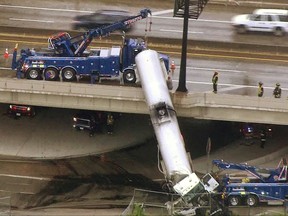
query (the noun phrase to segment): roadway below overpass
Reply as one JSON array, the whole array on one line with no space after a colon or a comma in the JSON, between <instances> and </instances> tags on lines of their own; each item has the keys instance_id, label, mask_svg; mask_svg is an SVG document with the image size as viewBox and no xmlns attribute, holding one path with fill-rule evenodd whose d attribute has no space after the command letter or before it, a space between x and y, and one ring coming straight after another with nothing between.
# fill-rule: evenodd
<instances>
[{"instance_id":1,"label":"roadway below overpass","mask_svg":"<svg viewBox=\"0 0 288 216\"><path fill-rule=\"evenodd\" d=\"M141 87L129 86L116 86L101 84L94 85L79 83L53 82L42 81L22 80L7 78L0 78L0 102L10 104L27 104L39 106L65 108L109 111L125 113L148 114L148 110ZM228 87L226 88L221 88L217 95L210 91L181 93L179 92L171 91L172 100L178 116L183 117L203 119L262 123L286 125L288 121L288 105L286 97L278 99L270 97L264 97L260 98L254 95L257 89L250 87Z\"/></svg>"}]
</instances>

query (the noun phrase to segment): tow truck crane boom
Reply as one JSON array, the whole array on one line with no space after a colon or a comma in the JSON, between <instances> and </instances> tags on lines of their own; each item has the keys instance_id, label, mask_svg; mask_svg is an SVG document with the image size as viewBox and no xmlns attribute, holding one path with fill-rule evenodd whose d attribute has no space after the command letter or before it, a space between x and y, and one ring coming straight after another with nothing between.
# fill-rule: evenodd
<instances>
[{"instance_id":1,"label":"tow truck crane boom","mask_svg":"<svg viewBox=\"0 0 288 216\"><path fill-rule=\"evenodd\" d=\"M213 159L212 164L217 166L219 168L225 170L229 169L230 171L231 169L245 171L249 173L260 180L263 183L273 183L281 181L287 181L287 164L285 159L282 159L276 169L270 168L261 168L254 166L249 165L247 164L226 162L222 160L214 160ZM266 174L266 177L260 174L262 173Z\"/></svg>"},{"instance_id":2,"label":"tow truck crane boom","mask_svg":"<svg viewBox=\"0 0 288 216\"><path fill-rule=\"evenodd\" d=\"M63 57L71 57L82 56L83 53L90 44L94 38L99 37L104 37L117 30L122 29L133 24L138 21L147 17L151 13L150 9L142 9L138 15L132 16L125 19L112 24L101 27L95 29L91 29L84 33L74 37L71 37L68 33L64 32L51 36L48 40L49 48L54 50L57 54Z\"/></svg>"}]
</instances>

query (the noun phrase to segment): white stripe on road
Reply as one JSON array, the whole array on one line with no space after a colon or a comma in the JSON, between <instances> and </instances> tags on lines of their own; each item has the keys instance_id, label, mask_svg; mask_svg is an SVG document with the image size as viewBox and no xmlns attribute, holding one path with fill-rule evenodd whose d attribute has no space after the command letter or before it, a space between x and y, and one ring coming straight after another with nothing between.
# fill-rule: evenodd
<instances>
[{"instance_id":1,"label":"white stripe on road","mask_svg":"<svg viewBox=\"0 0 288 216\"><path fill-rule=\"evenodd\" d=\"M12 68L0 67L0 70L10 70Z\"/></svg>"},{"instance_id":2,"label":"white stripe on road","mask_svg":"<svg viewBox=\"0 0 288 216\"><path fill-rule=\"evenodd\" d=\"M170 10L165 10L156 12L152 12L152 16L156 16L164 14L171 13L173 12L173 9L168 9Z\"/></svg>"},{"instance_id":3,"label":"white stripe on road","mask_svg":"<svg viewBox=\"0 0 288 216\"><path fill-rule=\"evenodd\" d=\"M172 30L164 29L160 29L160 31L164 32L168 32L181 33L184 31L182 30ZM189 34L203 34L203 32L198 32L188 31Z\"/></svg>"},{"instance_id":4,"label":"white stripe on road","mask_svg":"<svg viewBox=\"0 0 288 216\"><path fill-rule=\"evenodd\" d=\"M67 9L51 8L34 7L26 6L9 5L0 5L0 7L7 8L25 9L38 10L53 11L66 12L70 12L87 13L94 13L91 11L85 11L77 10Z\"/></svg>"},{"instance_id":5,"label":"white stripe on road","mask_svg":"<svg viewBox=\"0 0 288 216\"><path fill-rule=\"evenodd\" d=\"M54 21L45 20L41 20L27 19L13 18L9 18L9 20L18 21L32 22L47 23L54 23Z\"/></svg>"},{"instance_id":6,"label":"white stripe on road","mask_svg":"<svg viewBox=\"0 0 288 216\"><path fill-rule=\"evenodd\" d=\"M211 20L201 19L197 19L197 22L202 22L217 23L231 23L231 21L217 20ZM183 18L175 17L171 17L157 16L153 16L153 18L162 19L166 19L179 20L183 20ZM194 21L196 20L192 20L190 21Z\"/></svg>"},{"instance_id":7,"label":"white stripe on road","mask_svg":"<svg viewBox=\"0 0 288 216\"><path fill-rule=\"evenodd\" d=\"M9 177L16 178L31 179L38 180L49 181L52 179L50 178L37 177L31 176L16 175L8 174L0 174L0 177Z\"/></svg>"},{"instance_id":8,"label":"white stripe on road","mask_svg":"<svg viewBox=\"0 0 288 216\"><path fill-rule=\"evenodd\" d=\"M229 72L236 73L247 73L247 71L235 70L225 69L209 68L192 67L187 67L188 70L188 68L192 70L197 70L212 71L224 72L228 72L231 73Z\"/></svg>"}]
</instances>

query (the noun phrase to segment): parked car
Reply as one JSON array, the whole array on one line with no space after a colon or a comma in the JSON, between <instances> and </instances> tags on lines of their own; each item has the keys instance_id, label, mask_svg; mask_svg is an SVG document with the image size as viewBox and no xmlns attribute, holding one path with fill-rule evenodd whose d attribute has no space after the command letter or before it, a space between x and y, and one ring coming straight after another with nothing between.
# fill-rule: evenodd
<instances>
[{"instance_id":1,"label":"parked car","mask_svg":"<svg viewBox=\"0 0 288 216\"><path fill-rule=\"evenodd\" d=\"M105 124L106 119L106 115L104 112L98 111L80 111L74 115L73 120L73 127L77 130L85 130L89 131L89 136L93 136L96 132L100 132L101 134L103 127L104 122Z\"/></svg>"},{"instance_id":2,"label":"parked car","mask_svg":"<svg viewBox=\"0 0 288 216\"><path fill-rule=\"evenodd\" d=\"M36 114L35 107L28 105L18 105L12 104L14 105L9 105L7 112L7 114L15 117L16 118L23 116L25 116L34 117Z\"/></svg>"},{"instance_id":3,"label":"parked car","mask_svg":"<svg viewBox=\"0 0 288 216\"><path fill-rule=\"evenodd\" d=\"M278 36L282 36L286 34L288 31L288 10L276 9L255 9L252 14L247 14L237 15L232 18L232 24L238 33L244 33L250 31L266 32L270 32L274 33L274 35Z\"/></svg>"},{"instance_id":4,"label":"parked car","mask_svg":"<svg viewBox=\"0 0 288 216\"><path fill-rule=\"evenodd\" d=\"M72 26L72 28L76 30L81 29L86 29L84 30L92 29L100 27L111 24L129 17L132 15L127 11L121 10L99 10L94 13L86 15L80 15L75 17ZM131 25L122 29L124 31L128 31L131 29Z\"/></svg>"},{"instance_id":5,"label":"parked car","mask_svg":"<svg viewBox=\"0 0 288 216\"><path fill-rule=\"evenodd\" d=\"M266 136L271 138L273 135L273 129L272 125L265 124L247 123L244 123L240 124L240 132L244 137L246 139L259 138L260 136L261 131L263 131L263 129L266 133Z\"/></svg>"}]
</instances>

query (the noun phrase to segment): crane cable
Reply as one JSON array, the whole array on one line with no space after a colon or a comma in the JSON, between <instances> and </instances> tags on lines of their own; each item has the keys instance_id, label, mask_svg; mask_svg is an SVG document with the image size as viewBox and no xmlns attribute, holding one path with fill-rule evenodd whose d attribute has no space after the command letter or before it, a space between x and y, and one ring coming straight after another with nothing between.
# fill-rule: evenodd
<instances>
[{"instance_id":1,"label":"crane cable","mask_svg":"<svg viewBox=\"0 0 288 216\"><path fill-rule=\"evenodd\" d=\"M147 19L146 18L145 32L145 37L144 35L146 45L148 45L147 32L147 31L151 32L152 20L152 16L148 16L150 17ZM149 21L149 28L148 25L148 19Z\"/></svg>"}]
</instances>

